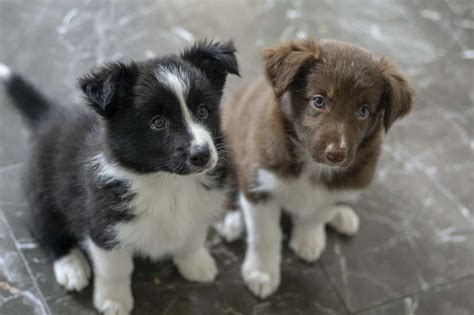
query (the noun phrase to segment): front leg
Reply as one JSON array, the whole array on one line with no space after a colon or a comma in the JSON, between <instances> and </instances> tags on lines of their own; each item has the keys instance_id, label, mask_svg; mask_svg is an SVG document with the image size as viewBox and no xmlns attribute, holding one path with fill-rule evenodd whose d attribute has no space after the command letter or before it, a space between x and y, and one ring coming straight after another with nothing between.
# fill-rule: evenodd
<instances>
[{"instance_id":1,"label":"front leg","mask_svg":"<svg viewBox=\"0 0 474 315\"><path fill-rule=\"evenodd\" d=\"M133 260L131 252L124 250L107 250L100 247L92 240L88 240L88 249L90 253L94 270L95 277L94 282L93 303L97 310L106 315L123 315L130 314L133 307L133 298L131 290L131 276L133 269Z\"/></svg>"},{"instance_id":2,"label":"front leg","mask_svg":"<svg viewBox=\"0 0 474 315\"><path fill-rule=\"evenodd\" d=\"M260 298L265 298L275 291L279 287L280 279L281 247L282 234L280 226L281 207L277 204L272 202L253 203L247 200L242 194L240 200L247 231L247 249L245 259L242 268L242 275L245 282L253 294Z\"/></svg>"},{"instance_id":3,"label":"front leg","mask_svg":"<svg viewBox=\"0 0 474 315\"><path fill-rule=\"evenodd\" d=\"M183 248L178 250L173 257L173 261L182 276L188 280L198 282L210 282L214 281L217 275L218 271L215 261L208 250L205 246L205 242L207 234L207 229L201 229L193 234Z\"/></svg>"}]
</instances>

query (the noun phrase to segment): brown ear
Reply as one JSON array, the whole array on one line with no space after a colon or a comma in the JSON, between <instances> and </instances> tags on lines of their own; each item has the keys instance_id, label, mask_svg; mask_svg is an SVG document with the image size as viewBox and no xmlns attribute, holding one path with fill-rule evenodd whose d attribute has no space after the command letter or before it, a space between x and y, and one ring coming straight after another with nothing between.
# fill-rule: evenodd
<instances>
[{"instance_id":1,"label":"brown ear","mask_svg":"<svg viewBox=\"0 0 474 315\"><path fill-rule=\"evenodd\" d=\"M290 41L273 48L263 50L263 60L265 75L272 85L277 96L281 96L288 88L295 78L299 70L305 65L310 65L315 62L316 62L320 54L320 49L315 39L309 39L305 40L300 40Z\"/></svg>"},{"instance_id":2,"label":"brown ear","mask_svg":"<svg viewBox=\"0 0 474 315\"><path fill-rule=\"evenodd\" d=\"M412 106L412 101L413 91L407 79L396 64L387 58L383 57L380 61L380 64L385 82L385 89L382 98L382 107L385 111L384 120L384 125L386 132L390 128L394 121L408 114Z\"/></svg>"}]
</instances>

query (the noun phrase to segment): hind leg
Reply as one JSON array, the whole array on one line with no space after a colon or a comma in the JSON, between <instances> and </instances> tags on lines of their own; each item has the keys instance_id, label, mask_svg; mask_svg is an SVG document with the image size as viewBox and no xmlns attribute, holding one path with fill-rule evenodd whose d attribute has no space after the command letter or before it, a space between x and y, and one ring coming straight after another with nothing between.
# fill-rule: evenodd
<instances>
[{"instance_id":1,"label":"hind leg","mask_svg":"<svg viewBox=\"0 0 474 315\"><path fill-rule=\"evenodd\" d=\"M41 215L36 216L34 223L35 225L33 232L35 236L42 245L53 254L54 259L54 263L53 267L56 280L63 287L70 291L80 291L87 286L91 275L91 270L87 259L78 247L77 240L68 231L64 220L60 214L56 214L49 210L41 212Z\"/></svg>"}]
</instances>

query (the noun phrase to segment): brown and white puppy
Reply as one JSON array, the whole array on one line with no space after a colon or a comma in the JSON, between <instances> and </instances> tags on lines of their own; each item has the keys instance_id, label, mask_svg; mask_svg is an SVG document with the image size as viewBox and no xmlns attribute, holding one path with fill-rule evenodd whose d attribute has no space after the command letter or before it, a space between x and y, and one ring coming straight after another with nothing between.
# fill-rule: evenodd
<instances>
[{"instance_id":1,"label":"brown and white puppy","mask_svg":"<svg viewBox=\"0 0 474 315\"><path fill-rule=\"evenodd\" d=\"M376 59L367 51L351 44L333 40L316 41L311 39L287 42L271 49L263 50L264 77L239 93L224 107L223 124L226 137L231 149L236 181L234 195L244 215L248 246L242 270L243 277L250 290L260 298L265 298L277 289L280 280L281 244L280 216L282 208L290 214L293 224L290 246L301 259L312 263L318 259L326 244L325 225L328 224L340 233L352 235L358 231L359 218L347 202L353 201L356 193L368 186L374 174L384 134L396 120L409 112L412 104L412 91L406 78L395 64L386 58ZM237 212L230 212L218 229L229 239L235 238L241 230L241 215Z\"/></svg>"}]
</instances>

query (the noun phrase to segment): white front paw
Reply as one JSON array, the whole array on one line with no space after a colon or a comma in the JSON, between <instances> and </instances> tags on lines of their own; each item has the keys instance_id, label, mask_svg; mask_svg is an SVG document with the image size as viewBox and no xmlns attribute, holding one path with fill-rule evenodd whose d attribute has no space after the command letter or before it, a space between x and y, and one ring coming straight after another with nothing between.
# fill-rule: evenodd
<instances>
[{"instance_id":1,"label":"white front paw","mask_svg":"<svg viewBox=\"0 0 474 315\"><path fill-rule=\"evenodd\" d=\"M118 280L108 280L99 278L95 280L95 284L93 302L97 310L106 315L125 315L130 314L134 304L129 281L126 279L120 281Z\"/></svg>"},{"instance_id":2,"label":"white front paw","mask_svg":"<svg viewBox=\"0 0 474 315\"><path fill-rule=\"evenodd\" d=\"M319 227L301 229L303 228L294 227L296 230L293 232L289 246L295 252L298 257L307 262L314 262L318 259L325 248L326 244L326 237L324 227L318 226Z\"/></svg>"},{"instance_id":3,"label":"white front paw","mask_svg":"<svg viewBox=\"0 0 474 315\"><path fill-rule=\"evenodd\" d=\"M79 249L76 248L71 250L68 254L55 261L53 266L55 277L57 282L68 290L71 291L80 291L86 287L89 281L91 275L91 271L90 266L87 260Z\"/></svg>"},{"instance_id":4,"label":"white front paw","mask_svg":"<svg viewBox=\"0 0 474 315\"><path fill-rule=\"evenodd\" d=\"M174 261L178 269L182 276L188 280L198 282L213 282L217 276L218 270L215 261L206 248L202 248L195 253L190 255L186 255L182 257L175 257Z\"/></svg>"},{"instance_id":5,"label":"white front paw","mask_svg":"<svg viewBox=\"0 0 474 315\"><path fill-rule=\"evenodd\" d=\"M351 236L355 235L358 232L360 224L360 220L358 216L353 209L349 206L341 205L343 206L337 206L336 209L337 212L333 219L328 224L335 229L339 233Z\"/></svg>"},{"instance_id":6,"label":"white front paw","mask_svg":"<svg viewBox=\"0 0 474 315\"><path fill-rule=\"evenodd\" d=\"M247 258L247 256L242 266L242 276L247 286L251 292L259 298L263 299L267 297L271 294L276 291L280 283L280 271L279 264L274 262L275 265L267 264L268 265L260 263L257 258Z\"/></svg>"}]
</instances>

